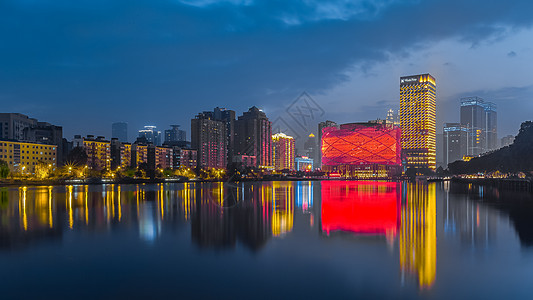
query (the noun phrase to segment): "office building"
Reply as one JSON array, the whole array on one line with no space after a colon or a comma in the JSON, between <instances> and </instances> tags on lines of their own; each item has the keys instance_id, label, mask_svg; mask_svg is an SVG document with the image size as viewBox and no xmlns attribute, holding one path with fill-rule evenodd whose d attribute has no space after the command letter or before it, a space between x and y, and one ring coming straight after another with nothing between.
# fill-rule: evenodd
<instances>
[{"instance_id":1,"label":"office building","mask_svg":"<svg viewBox=\"0 0 533 300\"><path fill-rule=\"evenodd\" d=\"M283 133L278 133L273 135L272 136L273 158L274 166L275 170L279 171L284 170L290 170L294 168L295 148L295 143L294 138Z\"/></svg>"},{"instance_id":2,"label":"office building","mask_svg":"<svg viewBox=\"0 0 533 300\"><path fill-rule=\"evenodd\" d=\"M482 98L476 97L461 98L460 123L464 126L468 128L468 142L467 151L469 156L476 156L482 153L492 150L497 149L497 121L496 104L489 102L485 102Z\"/></svg>"},{"instance_id":3,"label":"office building","mask_svg":"<svg viewBox=\"0 0 533 300\"><path fill-rule=\"evenodd\" d=\"M6 162L11 172L20 172L26 174L34 173L36 165L40 163L48 164L54 170L57 166L57 146L53 145L43 144L28 142L22 142L4 139L0 139L0 159Z\"/></svg>"},{"instance_id":4,"label":"office building","mask_svg":"<svg viewBox=\"0 0 533 300\"><path fill-rule=\"evenodd\" d=\"M321 168L322 164L322 138L323 130L324 128L333 127L338 127L337 123L333 122L334 121L326 120L328 121L320 122L318 125L318 134L317 147L318 145L317 154L316 168Z\"/></svg>"},{"instance_id":5,"label":"office building","mask_svg":"<svg viewBox=\"0 0 533 300\"><path fill-rule=\"evenodd\" d=\"M161 136L161 132L157 130L157 126L144 126L144 129L140 130L139 129L139 133L138 137L146 139L146 142L157 146L161 146L162 145Z\"/></svg>"},{"instance_id":6,"label":"office building","mask_svg":"<svg viewBox=\"0 0 533 300\"><path fill-rule=\"evenodd\" d=\"M164 143L168 145L174 145L175 143L182 142L186 141L186 131L180 129L180 125L170 125L171 127L172 128L164 131L165 134Z\"/></svg>"},{"instance_id":7,"label":"office building","mask_svg":"<svg viewBox=\"0 0 533 300\"><path fill-rule=\"evenodd\" d=\"M309 134L307 139L304 144L304 148L303 155L308 157L314 160L314 161L318 160L319 153L320 151L318 147L318 141L314 134L312 133L310 134Z\"/></svg>"},{"instance_id":8,"label":"office building","mask_svg":"<svg viewBox=\"0 0 533 300\"><path fill-rule=\"evenodd\" d=\"M228 140L226 122L215 118L214 112L204 112L198 114L195 118L191 120L191 147L197 150L197 165L201 168L226 168L227 164L227 150Z\"/></svg>"},{"instance_id":9,"label":"office building","mask_svg":"<svg viewBox=\"0 0 533 300\"><path fill-rule=\"evenodd\" d=\"M273 167L272 156L272 124L263 111L254 106L246 112L235 121L235 155L242 155L255 156L257 160L257 164L256 167L265 168Z\"/></svg>"},{"instance_id":10,"label":"office building","mask_svg":"<svg viewBox=\"0 0 533 300\"><path fill-rule=\"evenodd\" d=\"M442 160L445 168L449 165L448 164L458 160L462 160L467 153L468 128L464 126L459 123L445 123L443 130L443 156Z\"/></svg>"},{"instance_id":11,"label":"office building","mask_svg":"<svg viewBox=\"0 0 533 300\"><path fill-rule=\"evenodd\" d=\"M400 140L401 130L396 126L385 121L372 121L365 123L356 123L342 124L339 128L335 127L330 127L324 128L322 138L322 171L338 173L345 177L358 178L390 178L401 174L401 155Z\"/></svg>"},{"instance_id":12,"label":"office building","mask_svg":"<svg viewBox=\"0 0 533 300\"><path fill-rule=\"evenodd\" d=\"M123 143L129 142L128 141L128 134L127 127L128 127L127 123L123 122L112 123L112 139L115 138L119 141Z\"/></svg>"},{"instance_id":13,"label":"office building","mask_svg":"<svg viewBox=\"0 0 533 300\"><path fill-rule=\"evenodd\" d=\"M428 168L435 171L436 165L436 80L429 74L422 74L420 75L408 76L400 78L400 116L402 157L405 167L410 168Z\"/></svg>"}]
</instances>

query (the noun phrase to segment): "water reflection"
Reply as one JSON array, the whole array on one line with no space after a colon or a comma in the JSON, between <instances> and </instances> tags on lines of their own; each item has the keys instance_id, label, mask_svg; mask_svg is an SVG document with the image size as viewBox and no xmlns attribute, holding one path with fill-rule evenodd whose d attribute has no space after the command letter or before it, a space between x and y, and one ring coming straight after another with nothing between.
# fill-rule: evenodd
<instances>
[{"instance_id":1,"label":"water reflection","mask_svg":"<svg viewBox=\"0 0 533 300\"><path fill-rule=\"evenodd\" d=\"M402 286L413 286L419 289L433 289L437 280L437 235L441 234L439 244L457 240L463 248L488 250L497 240L505 216L514 227L523 246L533 245L533 200L529 194L505 192L496 189L471 186L380 182L325 181L321 182L260 182L235 184L229 183L202 183L135 185L83 185L6 188L0 188L0 250L30 249L42 243L60 241L67 232L123 233L131 232L144 244L156 247L159 240L172 235L179 230L191 234L187 237L195 248L231 251L239 246L256 254L264 250L269 241L275 239L280 242L291 241L298 235L303 252L317 239L322 252L332 248L332 241L348 241L349 245L370 245L375 251L386 246L390 251L385 252L398 264L391 266L380 265L384 269L393 267Z\"/></svg>"}]
</instances>

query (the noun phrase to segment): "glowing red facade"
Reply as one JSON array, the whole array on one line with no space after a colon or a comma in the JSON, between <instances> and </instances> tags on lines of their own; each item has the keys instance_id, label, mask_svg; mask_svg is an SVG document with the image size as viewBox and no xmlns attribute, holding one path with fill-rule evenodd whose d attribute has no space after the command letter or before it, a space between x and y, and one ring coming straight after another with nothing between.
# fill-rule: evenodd
<instances>
[{"instance_id":1,"label":"glowing red facade","mask_svg":"<svg viewBox=\"0 0 533 300\"><path fill-rule=\"evenodd\" d=\"M353 123L341 125L339 129L335 127L328 127L323 129L322 136L322 165L327 166L350 165L393 165L397 166L401 165L401 150L400 141L401 133L400 128L391 124L379 123Z\"/></svg>"},{"instance_id":2,"label":"glowing red facade","mask_svg":"<svg viewBox=\"0 0 533 300\"><path fill-rule=\"evenodd\" d=\"M400 211L401 205L401 188L399 183L387 182L351 181L323 181L321 184L322 196L321 219L322 231L328 234L333 231L342 231L360 234L370 234L374 235L389 234L394 237L399 230L401 223Z\"/></svg>"}]
</instances>

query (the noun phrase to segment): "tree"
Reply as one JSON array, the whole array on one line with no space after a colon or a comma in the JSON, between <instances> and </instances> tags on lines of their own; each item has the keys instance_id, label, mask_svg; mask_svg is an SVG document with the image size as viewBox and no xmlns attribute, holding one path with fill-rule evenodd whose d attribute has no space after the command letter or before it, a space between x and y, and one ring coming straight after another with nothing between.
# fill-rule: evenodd
<instances>
[{"instance_id":1,"label":"tree","mask_svg":"<svg viewBox=\"0 0 533 300\"><path fill-rule=\"evenodd\" d=\"M87 164L88 157L87 156L85 149L82 147L75 147L68 153L66 161L72 164L78 166L83 166Z\"/></svg>"},{"instance_id":2,"label":"tree","mask_svg":"<svg viewBox=\"0 0 533 300\"><path fill-rule=\"evenodd\" d=\"M7 178L10 172L8 164L4 160L0 160L0 178Z\"/></svg>"}]
</instances>

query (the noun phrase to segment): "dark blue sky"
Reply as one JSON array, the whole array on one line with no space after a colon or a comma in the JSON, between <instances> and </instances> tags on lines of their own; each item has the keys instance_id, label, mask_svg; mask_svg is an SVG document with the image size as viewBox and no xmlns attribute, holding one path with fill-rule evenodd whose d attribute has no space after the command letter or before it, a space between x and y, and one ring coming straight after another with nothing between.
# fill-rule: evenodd
<instances>
[{"instance_id":1,"label":"dark blue sky","mask_svg":"<svg viewBox=\"0 0 533 300\"><path fill-rule=\"evenodd\" d=\"M129 122L130 137L143 125L152 124L164 129L170 124L181 124L188 130L191 118L200 111L219 106L234 109L240 114L253 105L263 108L271 119L284 115L286 109L302 91L307 91L324 110L323 117L341 122L363 121L385 117L387 109L399 107L399 76L431 72L438 80L438 131L442 130L442 122L459 121L459 97L478 95L498 105L500 135L515 134L522 120L533 119L533 2L529 0L503 1L484 0L368 1L320 1L188 0L0 0L0 101L3 112L20 112L64 127L64 136L70 139L75 134L92 134L110 136L110 124L115 121Z\"/></svg>"}]
</instances>

